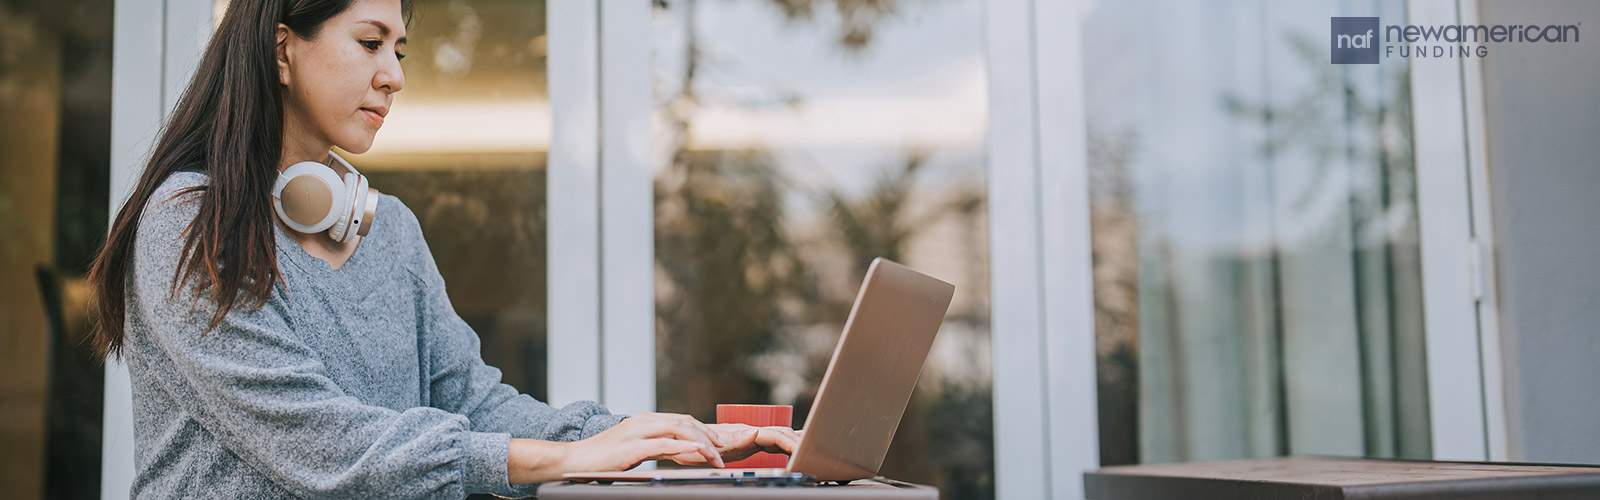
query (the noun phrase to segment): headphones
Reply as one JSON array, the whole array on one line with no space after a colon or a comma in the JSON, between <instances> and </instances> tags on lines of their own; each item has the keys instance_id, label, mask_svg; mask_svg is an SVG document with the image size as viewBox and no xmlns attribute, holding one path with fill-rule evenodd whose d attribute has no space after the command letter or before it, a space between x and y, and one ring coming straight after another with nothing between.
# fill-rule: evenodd
<instances>
[{"instance_id":1,"label":"headphones","mask_svg":"<svg viewBox=\"0 0 1600 500\"><path fill-rule=\"evenodd\" d=\"M380 193L370 188L368 179L331 150L329 154L345 172L342 176L329 166L313 161L298 162L281 172L272 189L273 206L280 220L289 227L299 232L308 234L326 231L328 236L336 242L349 242L368 233L372 225Z\"/></svg>"}]
</instances>

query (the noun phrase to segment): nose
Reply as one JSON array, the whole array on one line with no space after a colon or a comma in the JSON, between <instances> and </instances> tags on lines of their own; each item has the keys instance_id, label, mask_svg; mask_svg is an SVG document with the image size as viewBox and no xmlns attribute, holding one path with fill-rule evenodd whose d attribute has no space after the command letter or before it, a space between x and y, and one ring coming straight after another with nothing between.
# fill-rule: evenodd
<instances>
[{"instance_id":1,"label":"nose","mask_svg":"<svg viewBox=\"0 0 1600 500\"><path fill-rule=\"evenodd\" d=\"M385 57L385 61L374 76L373 87L378 90L391 94L398 92L404 87L405 79L402 67L399 62L398 57Z\"/></svg>"}]
</instances>

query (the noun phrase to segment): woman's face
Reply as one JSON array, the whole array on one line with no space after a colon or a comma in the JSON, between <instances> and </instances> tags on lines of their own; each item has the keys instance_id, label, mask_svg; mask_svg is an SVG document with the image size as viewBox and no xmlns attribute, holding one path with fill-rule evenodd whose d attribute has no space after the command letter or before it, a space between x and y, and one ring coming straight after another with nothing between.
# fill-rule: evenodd
<instances>
[{"instance_id":1,"label":"woman's face","mask_svg":"<svg viewBox=\"0 0 1600 500\"><path fill-rule=\"evenodd\" d=\"M286 152L320 158L331 144L358 155L368 150L390 107L394 93L403 89L404 77L399 61L407 38L399 0L356 0L349 8L326 21L313 40L302 39L280 23L278 30L278 63L280 82L283 86L285 113L284 127Z\"/></svg>"}]
</instances>

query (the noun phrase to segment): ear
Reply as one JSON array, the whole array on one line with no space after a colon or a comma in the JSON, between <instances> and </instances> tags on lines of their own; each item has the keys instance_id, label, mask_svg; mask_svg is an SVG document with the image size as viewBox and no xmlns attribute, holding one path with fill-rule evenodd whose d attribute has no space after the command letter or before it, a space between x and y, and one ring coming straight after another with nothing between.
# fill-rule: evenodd
<instances>
[{"instance_id":1,"label":"ear","mask_svg":"<svg viewBox=\"0 0 1600 500\"><path fill-rule=\"evenodd\" d=\"M291 32L286 25L279 23L276 29L276 33L275 56L278 69L280 84L287 86L290 82L290 75L288 45L287 45Z\"/></svg>"}]
</instances>

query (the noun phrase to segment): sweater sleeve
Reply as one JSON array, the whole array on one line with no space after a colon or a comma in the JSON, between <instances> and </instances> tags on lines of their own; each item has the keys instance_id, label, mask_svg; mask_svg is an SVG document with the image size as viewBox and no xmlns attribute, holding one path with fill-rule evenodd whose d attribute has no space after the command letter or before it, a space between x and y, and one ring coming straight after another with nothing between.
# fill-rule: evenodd
<instances>
[{"instance_id":1,"label":"sweater sleeve","mask_svg":"<svg viewBox=\"0 0 1600 500\"><path fill-rule=\"evenodd\" d=\"M141 314L150 327L129 334L127 353L148 366L177 405L222 446L282 488L302 498L400 497L405 498L460 498L472 493L505 491L508 435L473 431L465 417L435 408L419 407L400 412L364 404L344 392L328 376L319 356L299 339L279 282L265 306L252 310L245 304L228 313L216 328L206 331L214 306L207 296L197 299L193 280L170 289L182 248L182 233L197 212L197 202L154 197L142 218L129 277L128 315Z\"/></svg>"},{"instance_id":2,"label":"sweater sleeve","mask_svg":"<svg viewBox=\"0 0 1600 500\"><path fill-rule=\"evenodd\" d=\"M461 319L452 306L445 289L445 285L413 214L407 209L398 210L405 226L411 227L416 240L413 268L425 291L424 320L429 375L430 405L466 416L473 431L509 433L512 437L557 441L573 441L590 437L615 425L626 416L611 414L606 408L592 401L579 401L558 409L539 401L500 381L502 372L482 361L479 336Z\"/></svg>"}]
</instances>

